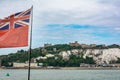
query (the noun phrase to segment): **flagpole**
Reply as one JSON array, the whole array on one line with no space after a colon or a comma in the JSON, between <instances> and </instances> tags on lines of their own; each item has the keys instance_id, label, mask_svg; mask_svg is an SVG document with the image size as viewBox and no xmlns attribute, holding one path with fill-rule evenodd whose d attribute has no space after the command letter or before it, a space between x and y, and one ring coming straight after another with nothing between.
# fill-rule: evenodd
<instances>
[{"instance_id":1,"label":"flagpole","mask_svg":"<svg viewBox=\"0 0 120 80\"><path fill-rule=\"evenodd\" d=\"M30 44L29 49L29 53L28 57L29 61L28 70L28 80L30 80L30 72L31 66L30 68L31 64L31 54L32 50L31 52L32 48L31 50L32 42L32 30L33 18L33 5L31 8L31 23L30 36L30 42L29 46Z\"/></svg>"}]
</instances>

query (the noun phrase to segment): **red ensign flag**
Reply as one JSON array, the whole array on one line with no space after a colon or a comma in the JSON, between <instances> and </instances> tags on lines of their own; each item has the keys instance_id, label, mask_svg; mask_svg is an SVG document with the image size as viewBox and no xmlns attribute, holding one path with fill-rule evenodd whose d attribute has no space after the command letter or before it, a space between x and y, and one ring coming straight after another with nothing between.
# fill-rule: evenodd
<instances>
[{"instance_id":1,"label":"red ensign flag","mask_svg":"<svg viewBox=\"0 0 120 80\"><path fill-rule=\"evenodd\" d=\"M11 15L10 16L5 18L6 19L0 19L0 48L3 48L16 47L28 46L28 32L30 19L31 9L28 9L28 10L21 12Z\"/></svg>"}]
</instances>

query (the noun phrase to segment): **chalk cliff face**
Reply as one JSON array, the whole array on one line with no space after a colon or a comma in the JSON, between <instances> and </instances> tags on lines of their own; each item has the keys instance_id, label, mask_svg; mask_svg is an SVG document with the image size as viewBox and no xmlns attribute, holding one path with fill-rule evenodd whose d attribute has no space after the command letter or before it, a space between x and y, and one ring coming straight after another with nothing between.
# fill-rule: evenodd
<instances>
[{"instance_id":1,"label":"chalk cliff face","mask_svg":"<svg viewBox=\"0 0 120 80\"><path fill-rule=\"evenodd\" d=\"M84 59L87 55L89 57L93 57L93 58L96 62L98 64L106 63L109 64L110 62L117 61L118 58L120 58L120 49L118 48L110 48L108 49L77 49L65 51L63 51L59 53L63 58L64 59L69 59L69 57L71 54L76 55L84 54L83 55Z\"/></svg>"}]
</instances>

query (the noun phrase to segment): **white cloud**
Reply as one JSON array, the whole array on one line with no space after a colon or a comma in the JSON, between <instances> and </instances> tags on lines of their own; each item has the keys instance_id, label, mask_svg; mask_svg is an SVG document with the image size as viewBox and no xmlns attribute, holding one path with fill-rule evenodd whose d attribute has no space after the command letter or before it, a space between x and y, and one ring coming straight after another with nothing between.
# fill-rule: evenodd
<instances>
[{"instance_id":1,"label":"white cloud","mask_svg":"<svg viewBox=\"0 0 120 80\"><path fill-rule=\"evenodd\" d=\"M72 41L76 41L76 40L80 42L81 43L89 43L87 44L94 43L101 44L103 43L110 44L112 43L106 42L106 39L109 39L110 41L110 36L108 35L114 36L112 37L116 36L114 39L118 39L120 38L115 38L119 35L114 34L110 34L112 33L109 28L103 27L105 28L90 27L90 25L87 29L85 26L82 26L78 25L76 29L75 26L77 26L72 24L70 25L62 24L58 25L56 23L55 27L54 25L48 26L50 25L44 25L43 29L37 32L37 33L41 35L37 36L39 35L35 36L34 35L34 39L43 40L47 40L49 43L51 39L52 41L53 39L53 43L57 43L58 40L60 42L61 40L61 43L65 43L66 41L66 43ZM106 38L103 38L103 36L106 36ZM107 35L103 35L105 34L107 33ZM81 28L82 27L84 28Z\"/></svg>"},{"instance_id":2,"label":"white cloud","mask_svg":"<svg viewBox=\"0 0 120 80\"><path fill-rule=\"evenodd\" d=\"M115 30L120 32L120 27L116 28L115 29Z\"/></svg>"},{"instance_id":3,"label":"white cloud","mask_svg":"<svg viewBox=\"0 0 120 80\"><path fill-rule=\"evenodd\" d=\"M114 27L119 26L120 28L119 24L120 14L119 16L120 11L119 9L119 5L115 5L120 1L114 0L113 2L113 4L111 0L110 1L98 0L91 0L93 1L87 0L32 0L32 2L34 6L34 14L36 22L36 23L38 22L42 24L52 24L56 23L69 24L73 23L78 24L83 24L102 26Z\"/></svg>"},{"instance_id":4,"label":"white cloud","mask_svg":"<svg viewBox=\"0 0 120 80\"><path fill-rule=\"evenodd\" d=\"M1 9L0 13L1 11L0 18L3 18L15 13L25 10L26 10L31 7L30 1L29 3L28 1L30 0L24 0L20 1L22 0L16 0L18 1L14 0L10 1L11 0L1 0L0 7L0 11Z\"/></svg>"},{"instance_id":5,"label":"white cloud","mask_svg":"<svg viewBox=\"0 0 120 80\"><path fill-rule=\"evenodd\" d=\"M23 1L19 0L15 1L17 0L12 1L6 0L1 2L3 3L0 5L1 9L1 13L0 18L2 18L11 14L12 13L13 13L28 9L32 4L34 7L34 26L37 26L43 24L52 24L56 23L69 24L73 23L77 24L81 24L86 25L86 24L90 25L94 25L101 26L120 27L119 23L120 17L120 11L119 9L120 5L117 4L120 2L120 1L116 0L112 1L114 0L105 1L105 0L71 0L25 0Z\"/></svg>"},{"instance_id":6,"label":"white cloud","mask_svg":"<svg viewBox=\"0 0 120 80\"><path fill-rule=\"evenodd\" d=\"M75 39L80 41L81 39L81 42L96 42L94 43L101 42L102 44L102 40L97 36L94 36L89 34L87 34L93 32L90 30L85 30L67 29L69 30L68 32L65 27L60 26L55 30L62 30L60 31L54 32L50 31L50 27L49 29L44 26L46 24L71 24L90 25L94 25L100 27L102 26L103 28L106 27L110 27L112 31L112 29L117 31L118 33L120 30L120 23L119 25L120 17L120 9L119 11L120 4L119 6L120 1L118 0L11 0L1 0L0 5L0 13L1 11L0 18L1 18L9 16L10 14L25 10L29 8L33 5L34 9L33 24L33 41L36 47L37 44L38 46L38 40L40 40L45 41L42 39L48 39L55 40L59 39L63 40L67 35L67 40L70 41L74 41ZM78 35L72 33L76 33L77 31ZM100 39L97 41L95 41L95 39ZM71 40L71 37L75 37L73 38ZM40 42L39 46L41 44ZM4 53L3 51L2 53ZM71 33L70 31L71 30ZM63 33L65 34L62 34Z\"/></svg>"}]
</instances>

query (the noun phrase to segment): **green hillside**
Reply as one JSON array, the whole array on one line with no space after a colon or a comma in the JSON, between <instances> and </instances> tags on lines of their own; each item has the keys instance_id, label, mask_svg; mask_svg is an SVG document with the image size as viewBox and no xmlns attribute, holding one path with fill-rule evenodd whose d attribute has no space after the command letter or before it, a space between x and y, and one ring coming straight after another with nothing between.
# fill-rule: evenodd
<instances>
[{"instance_id":1,"label":"green hillside","mask_svg":"<svg viewBox=\"0 0 120 80\"><path fill-rule=\"evenodd\" d=\"M77 56L75 55L70 55L69 60L65 60L61 58L63 57L58 54L62 51L65 51L75 49L90 49L88 48L92 49L90 48L97 49L116 48L120 48L120 46L115 44L107 46L97 45L94 47L84 47L84 48L81 46L71 46L67 44L58 44L56 45L49 46L47 47L43 47L32 49L31 57L32 59L36 58L40 56L44 56L43 57L47 54L52 54L56 56L45 59L36 60L37 63L43 63L45 67L46 66L64 66L62 67L67 66L79 66L81 62L82 63L95 64L95 60L94 62L93 58L89 57L87 57L84 59L82 55L83 54L85 53L80 53L82 54ZM10 67L14 64L12 63L15 62L22 63L28 61L28 57L29 49L28 51L20 50L21 51L17 51L17 53L11 53L7 55L4 55L0 56L0 57L2 60L2 66Z\"/></svg>"}]
</instances>

